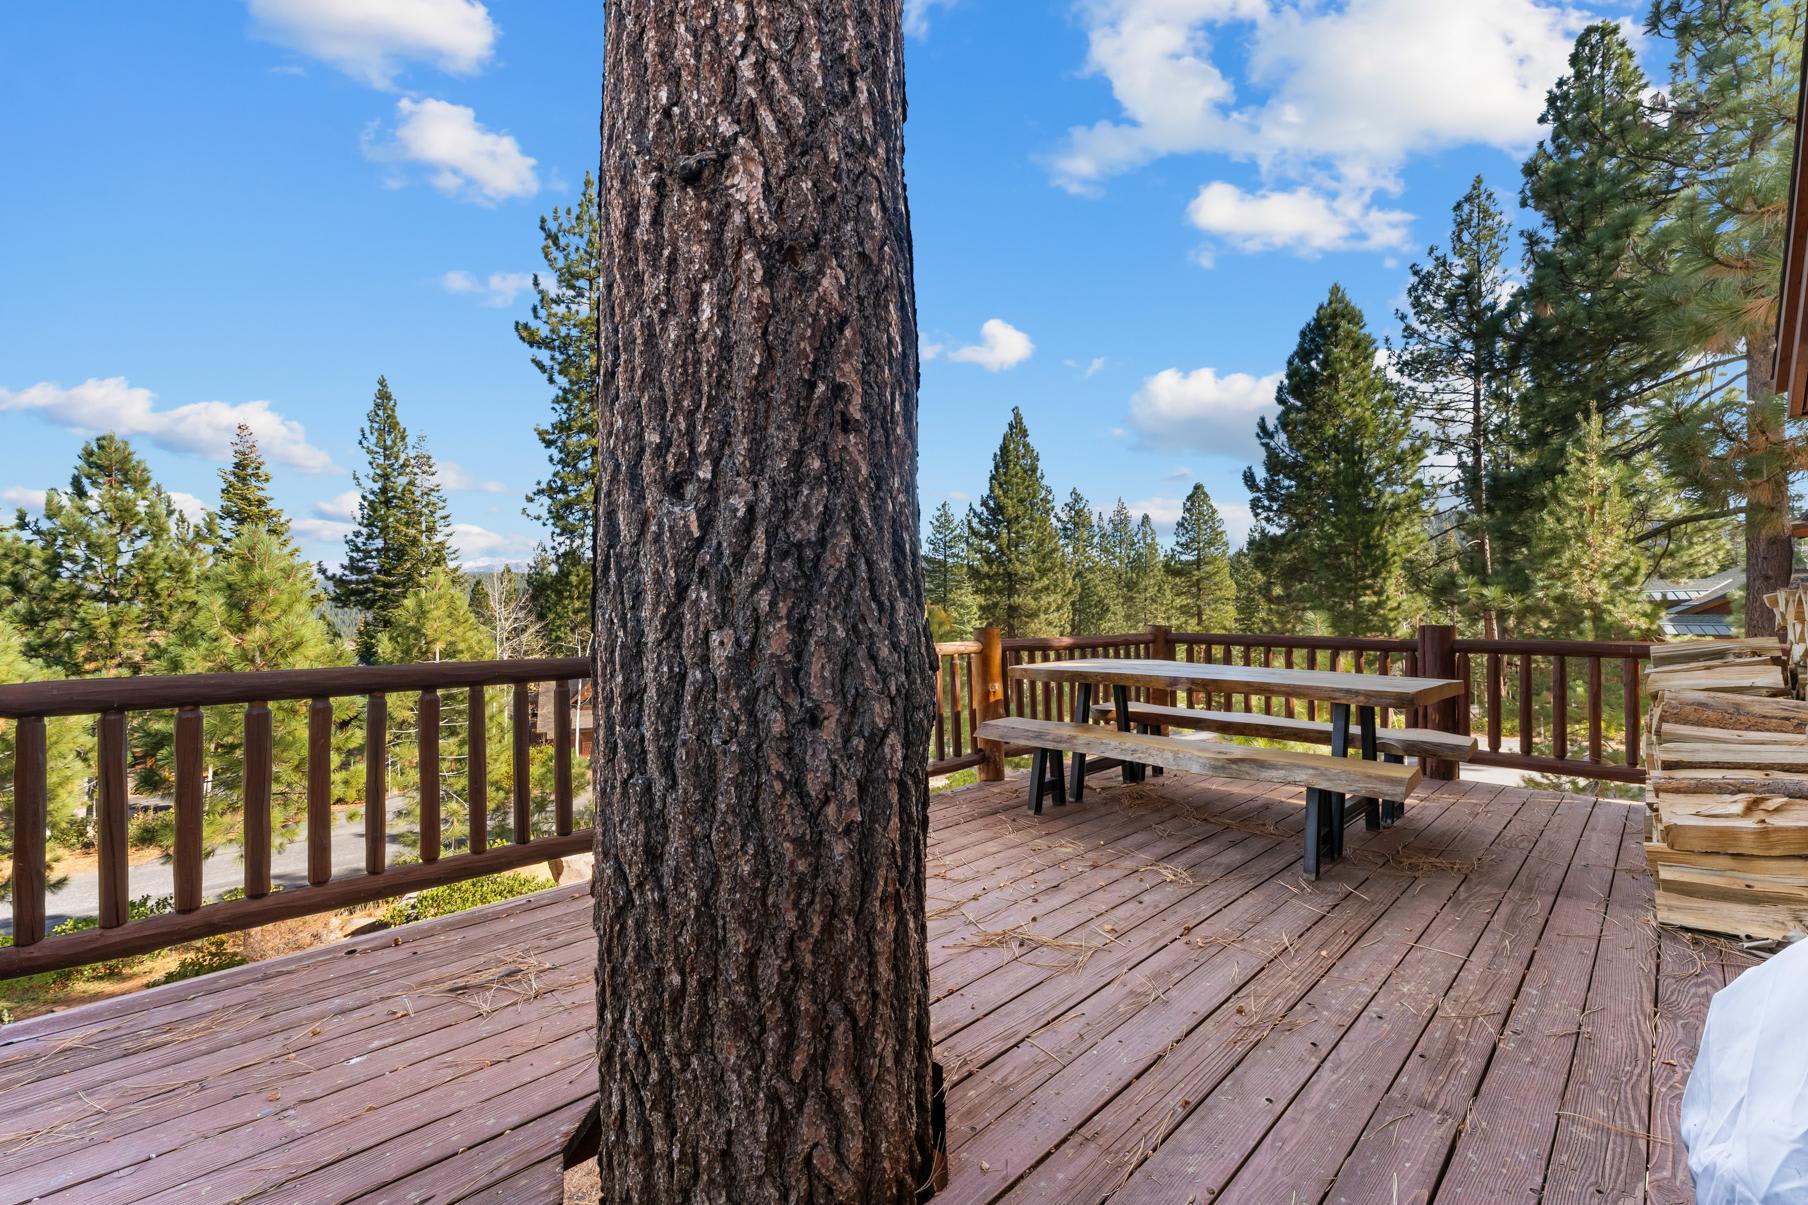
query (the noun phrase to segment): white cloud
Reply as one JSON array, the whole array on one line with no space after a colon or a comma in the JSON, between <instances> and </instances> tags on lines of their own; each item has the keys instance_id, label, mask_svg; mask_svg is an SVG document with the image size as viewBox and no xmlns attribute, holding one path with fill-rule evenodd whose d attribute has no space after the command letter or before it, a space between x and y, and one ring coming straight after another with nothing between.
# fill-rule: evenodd
<instances>
[{"instance_id":1,"label":"white cloud","mask_svg":"<svg viewBox=\"0 0 1808 1205\"><path fill-rule=\"evenodd\" d=\"M92 378L68 390L46 381L16 392L0 388L0 412L31 411L58 425L85 433L113 432L125 437L142 437L165 449L225 460L238 424L250 426L266 459L314 474L336 470L328 454L307 442L304 426L279 414L270 402L261 400L234 404L217 401L194 402L163 410L155 406L156 393L132 385L123 377Z\"/></svg>"},{"instance_id":2,"label":"white cloud","mask_svg":"<svg viewBox=\"0 0 1808 1205\"><path fill-rule=\"evenodd\" d=\"M329 519L309 518L296 518L291 521L291 526L294 531L305 538L323 542L332 542L343 541L354 529L354 523Z\"/></svg>"},{"instance_id":3,"label":"white cloud","mask_svg":"<svg viewBox=\"0 0 1808 1205\"><path fill-rule=\"evenodd\" d=\"M1373 208L1360 190L1327 195L1305 186L1285 191L1266 190L1250 194L1229 183L1219 181L1206 184L1188 206L1187 217L1200 231L1221 238L1242 252L1285 248L1310 257L1334 250L1396 248L1406 246L1412 215L1403 211Z\"/></svg>"},{"instance_id":4,"label":"white cloud","mask_svg":"<svg viewBox=\"0 0 1808 1205\"><path fill-rule=\"evenodd\" d=\"M1248 504L1215 502L1215 506L1223 523L1228 539L1233 547L1241 547L1246 541L1253 524L1253 514Z\"/></svg>"},{"instance_id":5,"label":"white cloud","mask_svg":"<svg viewBox=\"0 0 1808 1205\"><path fill-rule=\"evenodd\" d=\"M973 363L993 372L1003 371L1027 360L1033 352L1034 345L1029 336L1001 319L993 318L982 323L980 344L965 346L948 353L949 359L958 362Z\"/></svg>"},{"instance_id":6,"label":"white cloud","mask_svg":"<svg viewBox=\"0 0 1808 1205\"><path fill-rule=\"evenodd\" d=\"M535 159L523 153L515 137L483 128L471 108L436 99L403 97L397 101L397 124L390 140L378 142L373 132L366 132L365 153L376 161L417 163L427 169L429 182L446 195L483 204L533 196L539 188Z\"/></svg>"},{"instance_id":7,"label":"white cloud","mask_svg":"<svg viewBox=\"0 0 1808 1205\"><path fill-rule=\"evenodd\" d=\"M495 494L506 492L507 487L499 481L482 479L458 463L450 460L437 460L435 464L437 477L442 488L451 491L471 491Z\"/></svg>"},{"instance_id":8,"label":"white cloud","mask_svg":"<svg viewBox=\"0 0 1808 1205\"><path fill-rule=\"evenodd\" d=\"M1166 480L1176 482L1189 480L1193 477L1193 473L1191 469L1186 467L1178 467L1166 474Z\"/></svg>"},{"instance_id":9,"label":"white cloud","mask_svg":"<svg viewBox=\"0 0 1808 1205\"><path fill-rule=\"evenodd\" d=\"M318 501L313 505L316 513L329 519L348 520L356 519L360 498L359 490L348 489L328 499Z\"/></svg>"},{"instance_id":10,"label":"white cloud","mask_svg":"<svg viewBox=\"0 0 1808 1205\"><path fill-rule=\"evenodd\" d=\"M1107 360L1103 357L1093 357L1082 374L1084 378L1089 378L1095 375L1105 367Z\"/></svg>"},{"instance_id":11,"label":"white cloud","mask_svg":"<svg viewBox=\"0 0 1808 1205\"><path fill-rule=\"evenodd\" d=\"M528 535L496 533L475 524L455 523L451 526L451 543L462 563L481 558L531 553L534 547L534 539Z\"/></svg>"},{"instance_id":12,"label":"white cloud","mask_svg":"<svg viewBox=\"0 0 1808 1205\"><path fill-rule=\"evenodd\" d=\"M929 16L934 9L951 7L960 0L905 0L903 20L904 31L912 37L923 38L929 34Z\"/></svg>"},{"instance_id":13,"label":"white cloud","mask_svg":"<svg viewBox=\"0 0 1808 1205\"><path fill-rule=\"evenodd\" d=\"M1349 227L1334 247L1398 246L1408 215L1373 208L1375 196L1399 191L1401 170L1411 156L1475 143L1518 153L1535 140L1545 92L1564 70L1574 34L1588 15L1559 0L1086 0L1079 6L1089 39L1085 72L1108 81L1119 112L1115 118L1073 128L1047 161L1054 183L1075 193L1096 193L1105 180L1168 154L1214 153L1253 163L1263 179L1255 198L1273 207L1305 200L1283 184L1307 184L1331 204L1331 218ZM1237 245L1251 251L1295 244L1272 237L1252 237ZM1207 266L1213 253L1209 246L1196 254Z\"/></svg>"},{"instance_id":14,"label":"white cloud","mask_svg":"<svg viewBox=\"0 0 1808 1205\"><path fill-rule=\"evenodd\" d=\"M1165 535L1171 532L1183 509L1183 499L1155 496L1126 503L1130 513L1140 519L1144 514L1149 517L1159 533Z\"/></svg>"},{"instance_id":15,"label":"white cloud","mask_svg":"<svg viewBox=\"0 0 1808 1205\"><path fill-rule=\"evenodd\" d=\"M1275 392L1282 375L1278 373L1257 377L1243 373L1218 374L1213 368L1201 368L1188 373L1170 368L1146 379L1130 402L1130 420L1145 447L1167 451L1186 448L1209 454L1248 459L1256 454L1254 434L1257 418L1273 410Z\"/></svg>"},{"instance_id":16,"label":"white cloud","mask_svg":"<svg viewBox=\"0 0 1808 1205\"><path fill-rule=\"evenodd\" d=\"M919 342L919 359L925 361L935 360L945 351L945 345L939 342L925 343Z\"/></svg>"},{"instance_id":17,"label":"white cloud","mask_svg":"<svg viewBox=\"0 0 1808 1205\"><path fill-rule=\"evenodd\" d=\"M498 31L484 5L476 0L331 0L247 0L258 36L303 52L373 86L391 88L404 61L426 62L446 72L463 75L477 71L491 58Z\"/></svg>"},{"instance_id":18,"label":"white cloud","mask_svg":"<svg viewBox=\"0 0 1808 1205\"><path fill-rule=\"evenodd\" d=\"M21 507L31 511L41 512L46 499L47 490L12 486L0 489L0 502L10 506Z\"/></svg>"},{"instance_id":19,"label":"white cloud","mask_svg":"<svg viewBox=\"0 0 1808 1205\"><path fill-rule=\"evenodd\" d=\"M503 308L510 306L518 295L532 286L533 274L525 272L493 272L484 280L480 280L471 273L463 270L452 270L443 274L440 283L446 292L457 295L481 294L483 304L490 307Z\"/></svg>"},{"instance_id":20,"label":"white cloud","mask_svg":"<svg viewBox=\"0 0 1808 1205\"><path fill-rule=\"evenodd\" d=\"M174 509L192 521L198 521L207 513L208 507L203 501L194 495L181 491L168 491L169 498Z\"/></svg>"},{"instance_id":21,"label":"white cloud","mask_svg":"<svg viewBox=\"0 0 1808 1205\"><path fill-rule=\"evenodd\" d=\"M952 503L963 504L972 501L971 495L964 491L958 490L949 490L946 495L947 500Z\"/></svg>"}]
</instances>

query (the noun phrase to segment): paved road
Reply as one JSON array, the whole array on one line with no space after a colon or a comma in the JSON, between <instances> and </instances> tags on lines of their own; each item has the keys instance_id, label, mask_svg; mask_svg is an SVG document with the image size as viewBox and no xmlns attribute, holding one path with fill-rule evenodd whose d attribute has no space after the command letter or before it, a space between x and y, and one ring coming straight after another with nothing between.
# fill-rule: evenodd
<instances>
[{"instance_id":1,"label":"paved road","mask_svg":"<svg viewBox=\"0 0 1808 1205\"><path fill-rule=\"evenodd\" d=\"M72 916L98 916L99 907L99 875L97 869L71 875L61 889L51 893L48 900L48 923L51 927ZM333 832L332 849L334 874L361 873L364 863L364 825L360 822L352 823L339 816ZM225 847L206 860L203 867L203 892L208 899L243 884L243 865L238 847ZM129 874L129 897L169 895L172 890L172 866L159 858L132 864ZM298 887L306 884L306 840L296 840L274 854L272 864L273 882L282 887ZM402 825L390 824L388 845L392 859L406 851L396 836ZM11 933L12 917L10 902L0 902L0 933ZM394 818L408 800L397 795L389 800L389 812Z\"/></svg>"}]
</instances>

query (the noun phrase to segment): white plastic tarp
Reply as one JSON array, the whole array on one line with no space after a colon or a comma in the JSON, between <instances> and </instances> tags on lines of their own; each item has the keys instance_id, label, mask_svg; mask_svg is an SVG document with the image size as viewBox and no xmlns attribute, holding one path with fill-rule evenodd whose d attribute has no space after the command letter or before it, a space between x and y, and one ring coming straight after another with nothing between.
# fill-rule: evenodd
<instances>
[{"instance_id":1,"label":"white plastic tarp","mask_svg":"<svg viewBox=\"0 0 1808 1205\"><path fill-rule=\"evenodd\" d=\"M1681 1128L1699 1205L1801 1205L1808 1202L1808 941L1797 943L1741 975L1712 998L1699 1052L1683 1098Z\"/></svg>"}]
</instances>

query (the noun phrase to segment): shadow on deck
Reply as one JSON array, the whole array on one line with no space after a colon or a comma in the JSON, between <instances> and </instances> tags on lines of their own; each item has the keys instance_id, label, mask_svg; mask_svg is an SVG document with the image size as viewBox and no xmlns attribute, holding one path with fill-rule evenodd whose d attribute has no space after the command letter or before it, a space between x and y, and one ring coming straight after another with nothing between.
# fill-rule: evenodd
<instances>
[{"instance_id":1,"label":"shadow on deck","mask_svg":"<svg viewBox=\"0 0 1808 1205\"><path fill-rule=\"evenodd\" d=\"M1016 781L937 795L932 806L929 906L936 1054L948 1071L951 1184L938 1201L1388 1202L1553 1200L1687 1202L1693 1199L1676 1130L1679 1101L1710 995L1749 960L1654 927L1641 805L1463 782L1421 792L1394 829L1350 832L1350 855L1314 884L1300 877L1298 793L1173 773L1134 787L1103 774L1085 803L1028 817ZM593 1098L591 937L587 893L569 888L21 1023L0 1032L0 1200L136 1201L556 1200Z\"/></svg>"}]
</instances>

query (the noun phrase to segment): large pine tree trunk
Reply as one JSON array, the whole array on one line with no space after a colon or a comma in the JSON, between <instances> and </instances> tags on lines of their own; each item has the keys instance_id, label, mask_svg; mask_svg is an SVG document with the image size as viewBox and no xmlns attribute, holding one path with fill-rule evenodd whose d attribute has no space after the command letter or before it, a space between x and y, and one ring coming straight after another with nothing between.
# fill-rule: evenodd
<instances>
[{"instance_id":1,"label":"large pine tree trunk","mask_svg":"<svg viewBox=\"0 0 1808 1205\"><path fill-rule=\"evenodd\" d=\"M1789 531L1788 460L1782 403L1768 384L1774 345L1769 339L1751 342L1746 349L1748 386L1746 444L1747 479L1744 524L1746 559L1745 631L1748 636L1771 635L1779 632L1776 616L1763 597L1787 586L1792 574L1793 549Z\"/></svg>"},{"instance_id":2,"label":"large pine tree trunk","mask_svg":"<svg viewBox=\"0 0 1808 1205\"><path fill-rule=\"evenodd\" d=\"M598 985L602 1196L610 1202L912 1201L929 1171L931 1080L924 890L932 672L918 550L915 308L902 158L904 107L900 0L617 0L607 8L601 192L604 225L603 344L596 581Z\"/></svg>"}]
</instances>

